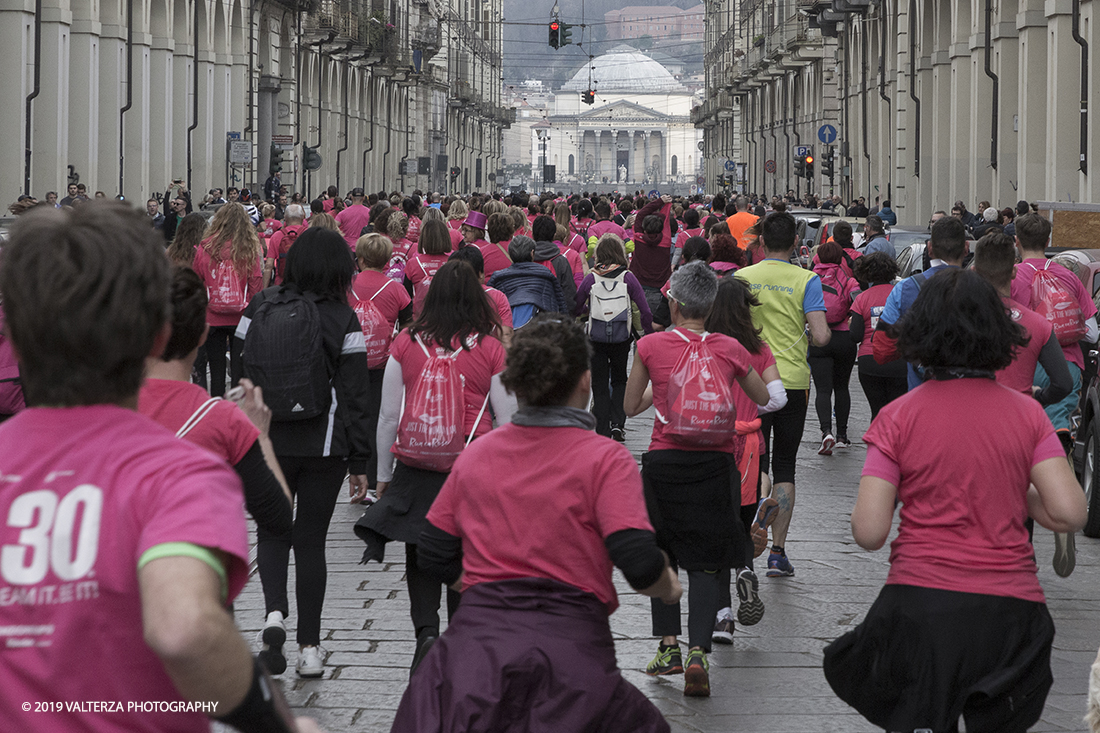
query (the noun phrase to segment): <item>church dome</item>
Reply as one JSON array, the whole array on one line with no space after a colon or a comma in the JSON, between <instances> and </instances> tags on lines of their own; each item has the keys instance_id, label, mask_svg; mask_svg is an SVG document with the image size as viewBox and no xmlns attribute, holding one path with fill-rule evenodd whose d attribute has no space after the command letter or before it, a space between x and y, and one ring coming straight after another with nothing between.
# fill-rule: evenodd
<instances>
[{"instance_id":1,"label":"church dome","mask_svg":"<svg viewBox=\"0 0 1100 733\"><path fill-rule=\"evenodd\" d=\"M640 51L628 45L620 45L582 66L572 78L561 87L563 91L586 91L589 87L589 64L593 67L591 75L592 88L602 93L620 92L649 93L682 92L687 91L664 66Z\"/></svg>"}]
</instances>

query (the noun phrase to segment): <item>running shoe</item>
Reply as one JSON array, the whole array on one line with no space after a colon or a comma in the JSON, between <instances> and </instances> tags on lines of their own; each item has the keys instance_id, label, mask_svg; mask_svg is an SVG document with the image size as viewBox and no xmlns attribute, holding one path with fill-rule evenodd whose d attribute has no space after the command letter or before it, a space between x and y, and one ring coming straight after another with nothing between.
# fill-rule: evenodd
<instances>
[{"instance_id":1,"label":"running shoe","mask_svg":"<svg viewBox=\"0 0 1100 733\"><path fill-rule=\"evenodd\" d=\"M824 433L822 439L821 446L818 451L818 455L822 455L827 456L832 455L832 451L837 441L831 433Z\"/></svg>"},{"instance_id":2,"label":"running shoe","mask_svg":"<svg viewBox=\"0 0 1100 733\"><path fill-rule=\"evenodd\" d=\"M260 660L271 675L278 675L285 672L287 664L283 649L286 638L286 632L282 612L272 611L268 616L264 626L260 633L260 639L263 645L258 655Z\"/></svg>"},{"instance_id":3,"label":"running shoe","mask_svg":"<svg viewBox=\"0 0 1100 733\"><path fill-rule=\"evenodd\" d=\"M727 608L719 611L717 617L712 636L712 641L716 643L729 645L733 645L733 639L734 625L731 610Z\"/></svg>"},{"instance_id":4,"label":"running shoe","mask_svg":"<svg viewBox=\"0 0 1100 733\"><path fill-rule=\"evenodd\" d=\"M658 652L652 661L647 665L646 673L651 676L660 676L684 673L681 651L678 645L659 645Z\"/></svg>"},{"instance_id":5,"label":"running shoe","mask_svg":"<svg viewBox=\"0 0 1100 733\"><path fill-rule=\"evenodd\" d=\"M845 432L838 432L836 437L835 448L844 448L851 447L852 444Z\"/></svg>"},{"instance_id":6,"label":"running shoe","mask_svg":"<svg viewBox=\"0 0 1100 733\"><path fill-rule=\"evenodd\" d=\"M709 674L709 665L706 654L702 649L691 649L688 654L685 670L685 680L684 695L692 697L710 697Z\"/></svg>"},{"instance_id":7,"label":"running shoe","mask_svg":"<svg viewBox=\"0 0 1100 733\"><path fill-rule=\"evenodd\" d=\"M621 443L625 443L625 432L623 427L619 426L613 426L611 429L611 435L612 439L616 441Z\"/></svg>"},{"instance_id":8,"label":"running shoe","mask_svg":"<svg viewBox=\"0 0 1100 733\"><path fill-rule=\"evenodd\" d=\"M316 646L300 646L298 659L296 663L296 671L298 676L304 678L319 678L323 677L324 664L320 647Z\"/></svg>"},{"instance_id":9,"label":"running shoe","mask_svg":"<svg viewBox=\"0 0 1100 733\"><path fill-rule=\"evenodd\" d=\"M778 515L778 503L774 498L766 497L760 500L757 513L750 529L750 534L754 547L754 557L759 557L768 546L768 529Z\"/></svg>"},{"instance_id":10,"label":"running shoe","mask_svg":"<svg viewBox=\"0 0 1100 733\"><path fill-rule=\"evenodd\" d=\"M1062 533L1054 532L1055 542L1055 551L1053 559L1053 567L1057 575L1064 578L1071 575L1075 567L1075 537L1074 533Z\"/></svg>"},{"instance_id":11,"label":"running shoe","mask_svg":"<svg viewBox=\"0 0 1100 733\"><path fill-rule=\"evenodd\" d=\"M438 638L438 634L433 628L421 633L417 640L416 649L410 669L410 676L413 674L421 662L426 656Z\"/></svg>"},{"instance_id":12,"label":"running shoe","mask_svg":"<svg viewBox=\"0 0 1100 733\"><path fill-rule=\"evenodd\" d=\"M794 576L795 572L785 553L770 552L768 562L768 568L766 572L766 577L775 577Z\"/></svg>"},{"instance_id":13,"label":"running shoe","mask_svg":"<svg viewBox=\"0 0 1100 733\"><path fill-rule=\"evenodd\" d=\"M737 614L737 621L743 626L749 626L754 625L762 619L766 608L758 595L758 579L755 573L749 568L743 568L738 574L736 580L736 587L740 603Z\"/></svg>"}]
</instances>

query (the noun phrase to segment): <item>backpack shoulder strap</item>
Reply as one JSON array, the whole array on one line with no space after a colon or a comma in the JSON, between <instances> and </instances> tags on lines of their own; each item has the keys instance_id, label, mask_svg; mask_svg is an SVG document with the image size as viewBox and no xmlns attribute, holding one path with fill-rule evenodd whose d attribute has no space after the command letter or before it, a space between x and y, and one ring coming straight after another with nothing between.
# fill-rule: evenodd
<instances>
[{"instance_id":1,"label":"backpack shoulder strap","mask_svg":"<svg viewBox=\"0 0 1100 733\"><path fill-rule=\"evenodd\" d=\"M503 253L510 263L514 264L512 259L506 249L501 246L499 242L492 243Z\"/></svg>"},{"instance_id":2,"label":"backpack shoulder strap","mask_svg":"<svg viewBox=\"0 0 1100 733\"><path fill-rule=\"evenodd\" d=\"M923 285L927 280L927 276L924 272L920 272L911 277L913 281L917 286L919 292Z\"/></svg>"},{"instance_id":3,"label":"backpack shoulder strap","mask_svg":"<svg viewBox=\"0 0 1100 733\"><path fill-rule=\"evenodd\" d=\"M222 401L220 397L211 397L204 402L188 419L179 429L176 433L176 438L183 438L215 407L218 402Z\"/></svg>"},{"instance_id":4,"label":"backpack shoulder strap","mask_svg":"<svg viewBox=\"0 0 1100 733\"><path fill-rule=\"evenodd\" d=\"M371 296L370 295L370 300L373 301L375 297L376 297L389 285L394 281L388 278L387 278L385 283Z\"/></svg>"}]
</instances>

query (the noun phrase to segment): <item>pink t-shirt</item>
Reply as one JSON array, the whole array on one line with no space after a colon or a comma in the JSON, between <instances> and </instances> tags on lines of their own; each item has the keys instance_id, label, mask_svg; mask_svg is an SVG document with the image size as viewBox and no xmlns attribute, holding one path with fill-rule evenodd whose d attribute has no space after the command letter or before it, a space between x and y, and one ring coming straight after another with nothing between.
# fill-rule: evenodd
<instances>
[{"instance_id":1,"label":"pink t-shirt","mask_svg":"<svg viewBox=\"0 0 1100 733\"><path fill-rule=\"evenodd\" d=\"M485 336L478 342L471 339L468 343L470 350L462 349L454 361L464 379L464 399L465 403L464 434L469 436L479 413L483 413L474 433L475 437L488 433L492 427L492 417L488 407L482 412L491 384L492 377L503 372L505 364L505 352L500 340L491 336ZM406 328L395 338L389 355L401 365L406 396L411 393L428 359L423 350L411 338ZM427 346L429 351L435 349L438 354L449 353L428 341ZM396 443L392 451L400 456Z\"/></svg>"},{"instance_id":2,"label":"pink t-shirt","mask_svg":"<svg viewBox=\"0 0 1100 733\"><path fill-rule=\"evenodd\" d=\"M1074 273L1058 263L1041 258L1029 258L1016 267L1016 275L1011 287L1011 298L1026 307L1031 307L1031 284L1037 270L1045 267L1059 278L1075 296L1081 307L1083 316L1087 319L1097 314L1097 309L1086 288ZM1062 346L1066 360L1076 364L1080 369L1084 370L1084 358L1079 343Z\"/></svg>"},{"instance_id":3,"label":"pink t-shirt","mask_svg":"<svg viewBox=\"0 0 1100 733\"><path fill-rule=\"evenodd\" d=\"M373 298L373 303L390 324L392 330L396 330L399 312L411 304L411 298L404 287L382 273L372 270L364 270L358 274L353 282L352 291L349 295L348 303L354 309L358 300L367 300ZM384 360L378 368L385 368Z\"/></svg>"},{"instance_id":4,"label":"pink t-shirt","mask_svg":"<svg viewBox=\"0 0 1100 733\"><path fill-rule=\"evenodd\" d=\"M637 342L637 355L648 370L652 386L653 404L664 415L667 402L667 384L680 356L688 345L675 331L683 334L693 341L702 339L700 335L685 329L674 328L654 333L645 336ZM707 335L706 342L714 355L722 376L731 387L739 389L737 379L746 375L752 367L749 353L737 340L722 334L712 333ZM706 451L715 449L736 454L737 433L732 433L728 444L723 447L703 447L686 445L665 434L664 423L655 417L649 450L661 450L665 449ZM755 410L747 419L753 419L756 415Z\"/></svg>"},{"instance_id":5,"label":"pink t-shirt","mask_svg":"<svg viewBox=\"0 0 1100 733\"><path fill-rule=\"evenodd\" d=\"M484 264L484 273L487 281L496 272L510 267L512 263L507 253L508 245L507 241L496 244L482 242L478 244L483 256Z\"/></svg>"},{"instance_id":6,"label":"pink t-shirt","mask_svg":"<svg viewBox=\"0 0 1100 733\"><path fill-rule=\"evenodd\" d=\"M190 442L200 446L220 457L231 465L236 465L256 442L260 435L259 431L240 408L232 401L220 400L182 437ZM138 411L174 433L178 432L209 398L205 390L196 385L184 381L147 378L139 394Z\"/></svg>"},{"instance_id":7,"label":"pink t-shirt","mask_svg":"<svg viewBox=\"0 0 1100 733\"><path fill-rule=\"evenodd\" d=\"M554 579L596 595L611 613L619 606L612 578L612 565L603 540L615 532L628 529L652 530L647 514L638 467L626 448L593 432L573 427L542 428L506 424L471 444L460 456L426 518L438 528L462 539L465 588L485 582L534 577ZM585 460L553 461L553 456L583 456Z\"/></svg>"},{"instance_id":8,"label":"pink t-shirt","mask_svg":"<svg viewBox=\"0 0 1100 733\"><path fill-rule=\"evenodd\" d=\"M873 460L870 450L862 473L894 483L901 506L898 536L891 546L891 567L887 583L1011 597L1043 603L1033 552L1024 523L1028 516L1027 495L1031 467L1046 459L1065 456L1050 421L1037 401L987 379L976 378L945 381L930 380L884 407L864 437L886 460Z\"/></svg>"},{"instance_id":9,"label":"pink t-shirt","mask_svg":"<svg viewBox=\"0 0 1100 733\"><path fill-rule=\"evenodd\" d=\"M997 372L995 376L997 382L1031 397L1035 373L1041 351L1050 338L1053 332L1052 326L1045 318L1007 297L1002 298L1013 321L1024 328L1030 338L1028 346L1017 349L1012 363L1007 367Z\"/></svg>"},{"instance_id":10,"label":"pink t-shirt","mask_svg":"<svg viewBox=\"0 0 1100 733\"><path fill-rule=\"evenodd\" d=\"M758 406L736 382L733 386L734 403L737 410L738 420L748 422L753 421L758 415ZM747 351L749 364L763 377L763 372L770 366L776 365L776 360L769 346L764 342L760 354L753 354Z\"/></svg>"},{"instance_id":11,"label":"pink t-shirt","mask_svg":"<svg viewBox=\"0 0 1100 733\"><path fill-rule=\"evenodd\" d=\"M871 287L857 295L852 304L851 313L857 313L862 317L864 325L864 333L857 352L857 357L873 355L872 337L885 306L886 301L893 289L893 283L882 283Z\"/></svg>"},{"instance_id":12,"label":"pink t-shirt","mask_svg":"<svg viewBox=\"0 0 1100 733\"><path fill-rule=\"evenodd\" d=\"M512 328L513 324L511 308L506 295L500 291L487 285L481 285L494 306L501 321L503 327Z\"/></svg>"},{"instance_id":13,"label":"pink t-shirt","mask_svg":"<svg viewBox=\"0 0 1100 733\"><path fill-rule=\"evenodd\" d=\"M433 277L440 267L448 261L450 253L435 255L420 253L408 260L405 270L405 277L414 285L414 291L417 284L429 277Z\"/></svg>"},{"instance_id":14,"label":"pink t-shirt","mask_svg":"<svg viewBox=\"0 0 1100 733\"><path fill-rule=\"evenodd\" d=\"M370 209L362 204L353 204L334 216L348 246L354 251L363 228L370 224Z\"/></svg>"},{"instance_id":15,"label":"pink t-shirt","mask_svg":"<svg viewBox=\"0 0 1100 733\"><path fill-rule=\"evenodd\" d=\"M571 267L576 286L579 287L585 276L581 255L572 249L563 245L559 242L555 242L560 252L564 256Z\"/></svg>"},{"instance_id":16,"label":"pink t-shirt","mask_svg":"<svg viewBox=\"0 0 1100 733\"><path fill-rule=\"evenodd\" d=\"M281 284L285 270L285 257L280 260L280 252L283 248L283 244L287 237L293 237L294 242L308 227L304 224L289 225L274 233L268 242L266 257L274 261L272 284ZM292 241L286 248L288 252L293 243Z\"/></svg>"},{"instance_id":17,"label":"pink t-shirt","mask_svg":"<svg viewBox=\"0 0 1100 733\"><path fill-rule=\"evenodd\" d=\"M458 229L452 228L448 228L448 232L451 240L452 250L455 251L461 247L464 238L462 234Z\"/></svg>"},{"instance_id":18,"label":"pink t-shirt","mask_svg":"<svg viewBox=\"0 0 1100 733\"><path fill-rule=\"evenodd\" d=\"M263 289L263 272L261 259L258 255L245 280L245 303L237 313L217 313L208 307L206 321L211 326L237 326L248 301ZM214 272L216 264L207 252L203 246L196 246L192 268L200 277L203 281L209 294L211 289L216 287ZM220 253L221 259L229 258L230 249L227 243Z\"/></svg>"},{"instance_id":19,"label":"pink t-shirt","mask_svg":"<svg viewBox=\"0 0 1100 733\"><path fill-rule=\"evenodd\" d=\"M419 242L419 234L421 230L422 223L420 219L415 216L408 217L408 227L406 235L406 239L410 240L413 242Z\"/></svg>"},{"instance_id":20,"label":"pink t-shirt","mask_svg":"<svg viewBox=\"0 0 1100 733\"><path fill-rule=\"evenodd\" d=\"M113 733L153 732L207 733L210 723L202 713L77 711L21 712L23 703L67 701L135 701L182 701L160 660L145 642L137 564L148 549L168 543L188 543L221 551L227 558L228 601L236 597L248 578L248 546L240 480L225 462L133 411L109 404L59 409L32 407L0 425L0 518L0 705L7 729Z\"/></svg>"}]
</instances>

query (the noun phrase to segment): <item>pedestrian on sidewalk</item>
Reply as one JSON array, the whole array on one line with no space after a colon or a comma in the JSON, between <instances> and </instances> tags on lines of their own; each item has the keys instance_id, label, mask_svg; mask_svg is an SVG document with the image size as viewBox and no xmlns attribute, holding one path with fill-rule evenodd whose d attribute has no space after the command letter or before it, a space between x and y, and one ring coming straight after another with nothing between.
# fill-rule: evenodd
<instances>
[{"instance_id":1,"label":"pedestrian on sidewalk","mask_svg":"<svg viewBox=\"0 0 1100 733\"><path fill-rule=\"evenodd\" d=\"M1050 422L1038 401L995 382L995 372L1011 364L1015 350L1028 344L1024 330L1013 323L994 287L973 272L952 268L929 280L899 326L898 349L904 359L923 364L928 380L883 408L865 436L869 448L851 521L853 537L866 550L880 549L889 535L896 509L901 504L898 535L892 545L888 580L861 625L825 648L824 672L835 693L875 725L888 730L956 731L961 715L968 731L1025 731L1039 720L1053 680L1049 664L1055 628L1047 609L1025 523L1028 517L1059 533L1080 530L1086 521L1086 501Z\"/></svg>"},{"instance_id":2,"label":"pedestrian on sidewalk","mask_svg":"<svg viewBox=\"0 0 1100 733\"><path fill-rule=\"evenodd\" d=\"M732 337L707 332L704 325L717 295L718 277L704 262L693 262L678 269L672 276L669 297L673 328L641 338L623 402L628 416L636 416L653 405L656 411L650 448L642 459L642 472L650 518L656 530L658 545L668 554L673 568L683 567L689 575L689 649L686 664L682 660L677 638L682 632L679 606L652 602L653 634L661 638L657 654L645 670L651 675L685 674L685 696L710 695L707 654L711 648L714 620L720 607L720 571L745 565L745 541L739 515L739 473L736 461L736 406L731 389L737 383L760 406L770 401L767 388L751 364L748 352Z\"/></svg>"},{"instance_id":3,"label":"pedestrian on sidewalk","mask_svg":"<svg viewBox=\"0 0 1100 733\"><path fill-rule=\"evenodd\" d=\"M906 365L904 361L896 360L883 365L876 362L872 351L872 341L877 323L884 310L886 301L893 289L893 282L898 270L895 259L886 253L876 252L858 259L853 267L856 280L867 283L868 287L856 296L852 305L849 332L859 347L856 354L859 381L870 406L872 423L882 407L907 392Z\"/></svg>"},{"instance_id":4,"label":"pedestrian on sidewalk","mask_svg":"<svg viewBox=\"0 0 1100 733\"><path fill-rule=\"evenodd\" d=\"M392 730L401 733L522 730L534 733L565 731L669 731L669 727L654 705L619 674L608 620L619 604L611 575L613 564L621 569L632 587L664 604L677 601L682 593L678 579L654 540L635 460L624 447L593 433L595 418L587 412L590 384L588 341L580 327L555 316L538 316L515 337L501 380L523 403L511 422L476 441L460 456L432 508L417 547L420 566L443 582L462 589L462 609L409 681ZM532 454L585 456L549 472ZM531 507L540 507L539 520L533 521Z\"/></svg>"}]
</instances>

